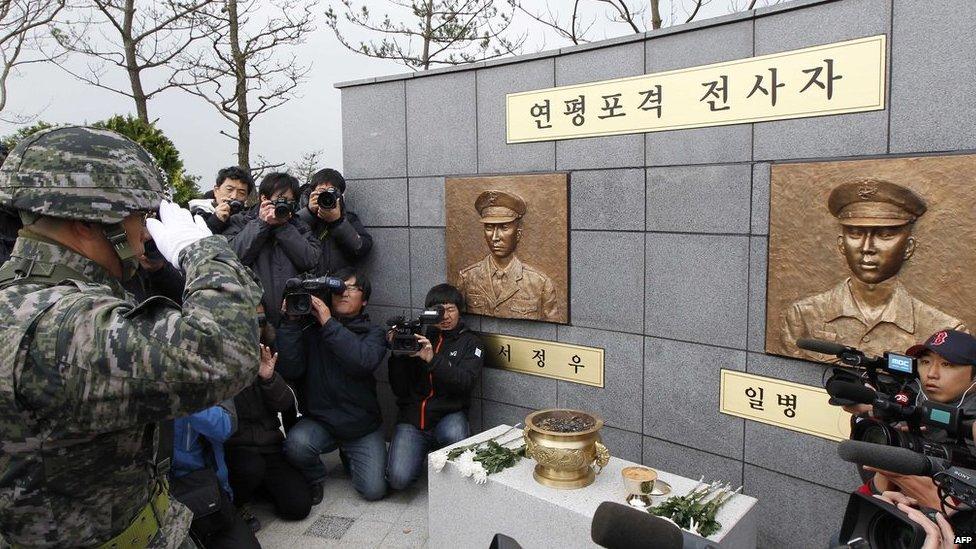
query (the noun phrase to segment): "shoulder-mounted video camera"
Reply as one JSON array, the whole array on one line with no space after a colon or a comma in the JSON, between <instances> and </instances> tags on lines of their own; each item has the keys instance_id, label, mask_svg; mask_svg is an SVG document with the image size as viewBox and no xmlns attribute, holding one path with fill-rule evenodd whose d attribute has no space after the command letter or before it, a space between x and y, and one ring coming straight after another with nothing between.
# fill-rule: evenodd
<instances>
[{"instance_id":1,"label":"shoulder-mounted video camera","mask_svg":"<svg viewBox=\"0 0 976 549\"><path fill-rule=\"evenodd\" d=\"M885 352L882 358L868 356L858 349L820 340L802 339L796 343L800 348L835 356L844 364L862 370L859 374L835 367L824 384L833 405L871 404L873 417L852 417L851 439L907 449L929 456L939 458L964 467L976 467L976 461L966 443L966 439L972 440L973 418L966 416L959 406L943 404L928 399L916 404L919 392L917 362L913 357L893 352ZM907 431L897 425L904 422ZM866 383L878 389L867 388Z\"/></svg>"},{"instance_id":2,"label":"shoulder-mounted video camera","mask_svg":"<svg viewBox=\"0 0 976 549\"><path fill-rule=\"evenodd\" d=\"M393 333L393 338L391 344L391 351L393 355L409 355L420 351L421 347L416 337L418 335L426 335L427 327L443 321L444 311L443 305L436 305L423 311L416 320L407 320L402 316L390 318L387 323Z\"/></svg>"},{"instance_id":3,"label":"shoulder-mounted video camera","mask_svg":"<svg viewBox=\"0 0 976 549\"><path fill-rule=\"evenodd\" d=\"M285 302L285 313L294 316L308 315L312 313L311 295L321 298L329 294L342 294L345 290L345 284L343 280L329 276L315 278L293 278L286 280L284 296Z\"/></svg>"},{"instance_id":4,"label":"shoulder-mounted video camera","mask_svg":"<svg viewBox=\"0 0 976 549\"><path fill-rule=\"evenodd\" d=\"M833 368L825 386L834 381L839 381L869 383L883 393L896 394L903 392L908 385L914 386L914 382L917 378L917 360L906 355L888 351L882 357L870 356L855 348L821 340L804 338L797 341L797 346L802 349L836 357L843 364L855 370L856 372L839 368ZM854 402L841 402L833 397L830 404L845 405Z\"/></svg>"}]
</instances>

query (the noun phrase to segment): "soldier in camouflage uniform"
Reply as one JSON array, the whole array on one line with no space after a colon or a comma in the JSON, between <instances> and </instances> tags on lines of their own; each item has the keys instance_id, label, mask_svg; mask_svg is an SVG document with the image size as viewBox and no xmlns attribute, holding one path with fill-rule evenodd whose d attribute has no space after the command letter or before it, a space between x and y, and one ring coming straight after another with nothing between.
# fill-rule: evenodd
<instances>
[{"instance_id":1,"label":"soldier in camouflage uniform","mask_svg":"<svg viewBox=\"0 0 976 549\"><path fill-rule=\"evenodd\" d=\"M236 394L254 379L259 365L258 328L254 313L261 290L221 236L211 236L202 221L195 223L188 212L164 200L164 182L144 149L114 132L82 127L63 127L37 133L16 145L0 171L0 205L19 211L25 222L10 259L0 270L0 536L13 547L174 547L186 542L191 517L188 509L169 497L156 465L156 422L193 413ZM155 297L136 305L119 284L134 270L134 259L143 252L147 227L165 258L186 273L186 291L182 310L167 298ZM159 208L159 217L143 225L146 214Z\"/></svg>"}]
</instances>

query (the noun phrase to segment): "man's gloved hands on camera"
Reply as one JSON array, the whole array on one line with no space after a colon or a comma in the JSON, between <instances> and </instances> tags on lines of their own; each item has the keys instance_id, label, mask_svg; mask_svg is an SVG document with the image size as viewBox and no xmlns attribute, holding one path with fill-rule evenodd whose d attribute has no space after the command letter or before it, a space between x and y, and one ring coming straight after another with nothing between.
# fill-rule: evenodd
<instances>
[{"instance_id":1,"label":"man's gloved hands on camera","mask_svg":"<svg viewBox=\"0 0 976 549\"><path fill-rule=\"evenodd\" d=\"M191 244L212 235L204 220L199 216L191 216L189 211L169 201L163 201L159 208L159 219L151 218L147 220L147 227L162 256L176 268L180 270L179 256L181 251Z\"/></svg>"},{"instance_id":2,"label":"man's gloved hands on camera","mask_svg":"<svg viewBox=\"0 0 976 549\"><path fill-rule=\"evenodd\" d=\"M895 506L910 519L922 526L926 533L926 537L922 549L953 549L959 546L955 542L955 534L951 525L947 519L941 512L936 514L936 518L934 522L918 509L919 505L918 501L899 492L886 491L880 495L874 496Z\"/></svg>"}]
</instances>

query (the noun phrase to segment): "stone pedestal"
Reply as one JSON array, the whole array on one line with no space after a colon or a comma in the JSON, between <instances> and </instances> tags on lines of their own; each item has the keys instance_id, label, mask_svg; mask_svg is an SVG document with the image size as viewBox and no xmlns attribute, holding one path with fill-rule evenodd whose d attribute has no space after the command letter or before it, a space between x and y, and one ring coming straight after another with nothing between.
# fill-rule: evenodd
<instances>
[{"instance_id":1,"label":"stone pedestal","mask_svg":"<svg viewBox=\"0 0 976 549\"><path fill-rule=\"evenodd\" d=\"M428 469L429 498L428 505L429 545L433 549L462 547L475 549L488 547L494 535L500 533L511 536L526 549L577 548L599 547L591 541L590 531L592 518L599 504L605 501L624 503L625 496L621 476L622 468L636 464L613 457L591 486L574 490L558 490L538 484L532 477L534 460L524 458L515 466L489 477L486 484L478 485L472 479L461 476L450 461L440 473ZM756 498L738 494L720 510L717 519L723 526L722 530L707 539L685 532L685 547L755 548L757 531ZM672 486L672 494L686 494L697 484L697 480L677 476L658 470L659 478ZM509 426L501 425L456 444L460 446L488 439L509 431ZM502 442L521 438L521 429L516 429L498 440ZM654 498L655 505L666 498ZM648 539L648 547L653 546L653 541Z\"/></svg>"}]
</instances>

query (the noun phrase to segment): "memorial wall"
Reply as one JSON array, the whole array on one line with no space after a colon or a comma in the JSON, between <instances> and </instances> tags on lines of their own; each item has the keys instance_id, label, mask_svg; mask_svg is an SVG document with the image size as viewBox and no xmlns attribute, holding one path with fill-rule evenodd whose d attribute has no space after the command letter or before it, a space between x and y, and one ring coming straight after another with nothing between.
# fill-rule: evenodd
<instances>
[{"instance_id":1,"label":"memorial wall","mask_svg":"<svg viewBox=\"0 0 976 549\"><path fill-rule=\"evenodd\" d=\"M348 200L370 225L377 246L368 266L375 279L368 309L374 322L420 309L427 289L445 280L460 285L471 304L467 325L484 333L493 368L485 368L471 413L473 430L520 422L535 409L565 407L597 412L606 422L602 433L610 454L680 475L728 480L759 500L761 547L823 547L839 528L849 492L861 483L853 466L837 458L835 441L846 436L847 416L826 405L821 389L825 366L794 346L799 337L828 339L876 352L926 338L933 329L976 324L976 288L971 279L976 218L976 102L972 98L972 59L976 58L976 2L899 0L798 0L777 6L613 40L472 65L342 83L343 154ZM882 328L855 330L839 321L872 311L843 315L846 298L883 284L893 290L873 316ZM502 258L525 281L516 300L489 279L488 266ZM887 252L858 256L858 242L876 238L893 242ZM396 416L389 385L380 382L387 420Z\"/></svg>"}]
</instances>

